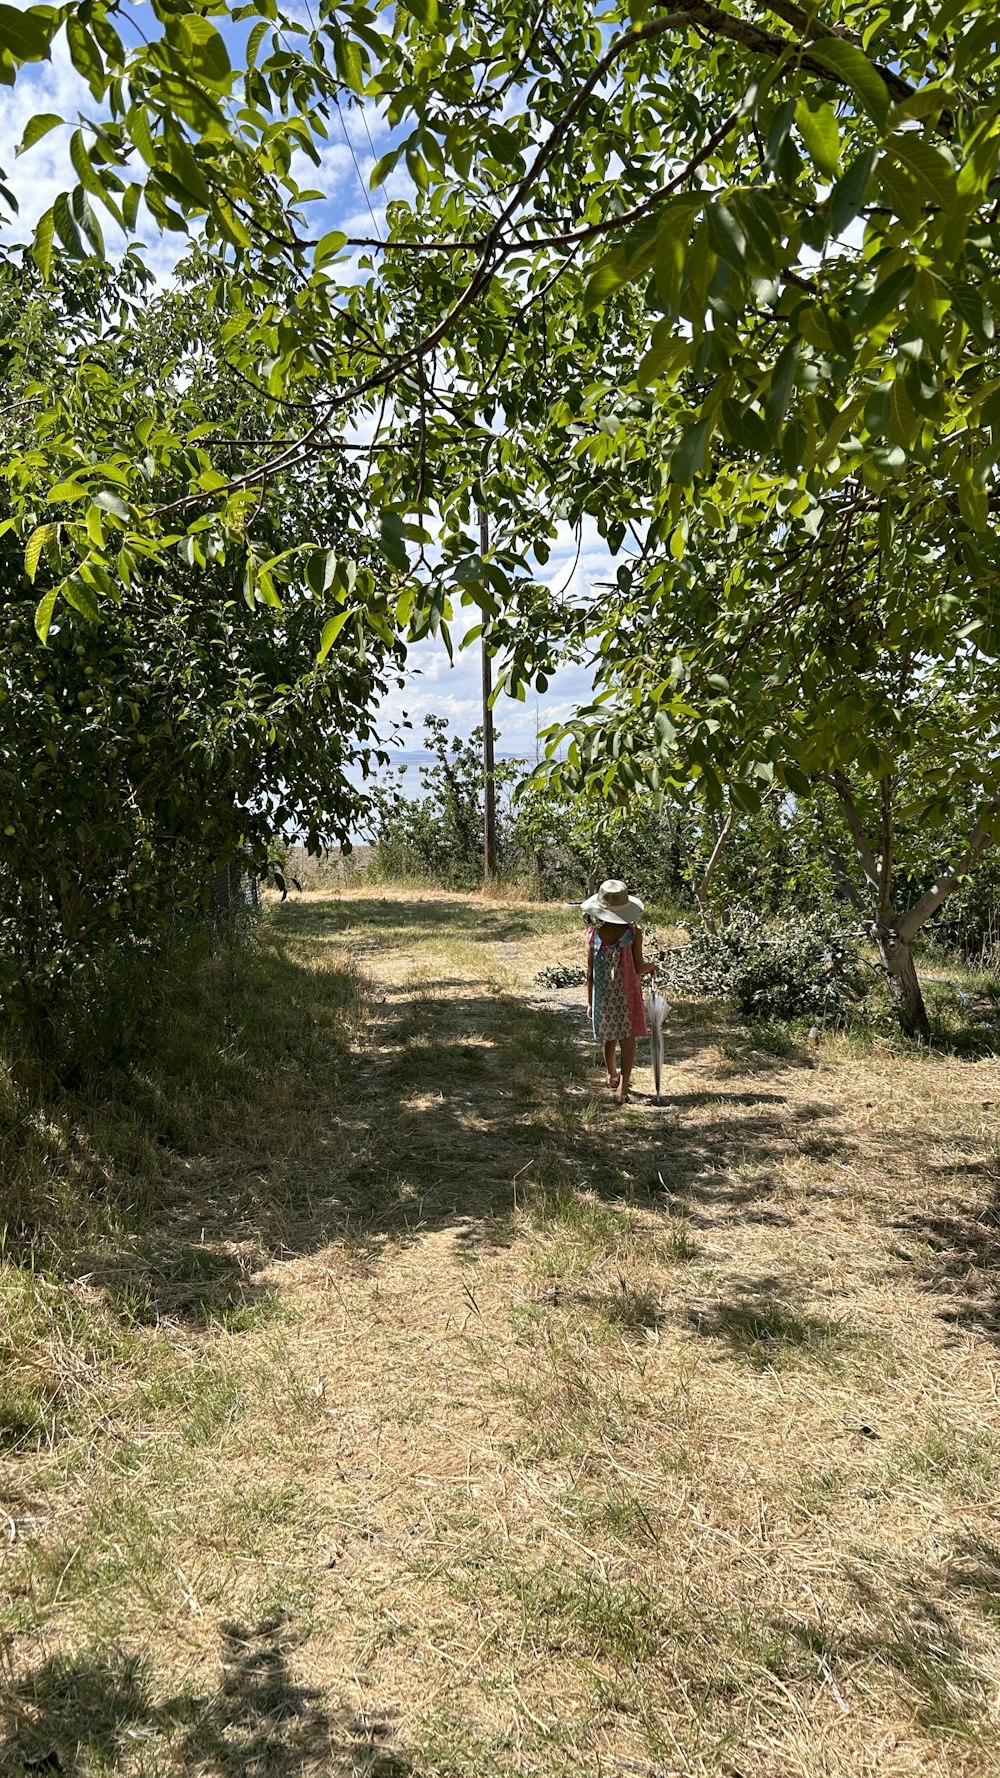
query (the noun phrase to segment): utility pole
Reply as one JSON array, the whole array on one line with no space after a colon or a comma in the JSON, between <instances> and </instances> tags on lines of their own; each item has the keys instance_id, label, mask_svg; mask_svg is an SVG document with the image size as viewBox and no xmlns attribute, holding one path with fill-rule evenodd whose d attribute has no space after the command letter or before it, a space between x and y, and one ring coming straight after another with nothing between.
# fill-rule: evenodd
<instances>
[{"instance_id":1,"label":"utility pole","mask_svg":"<svg viewBox=\"0 0 1000 1778\"><path fill-rule=\"evenodd\" d=\"M490 888L497 877L497 852L493 713L491 701L492 685L492 663L484 632L481 641L483 724L484 822L484 887ZM487 510L484 504L480 509L480 551L484 559L489 547L489 531Z\"/></svg>"}]
</instances>

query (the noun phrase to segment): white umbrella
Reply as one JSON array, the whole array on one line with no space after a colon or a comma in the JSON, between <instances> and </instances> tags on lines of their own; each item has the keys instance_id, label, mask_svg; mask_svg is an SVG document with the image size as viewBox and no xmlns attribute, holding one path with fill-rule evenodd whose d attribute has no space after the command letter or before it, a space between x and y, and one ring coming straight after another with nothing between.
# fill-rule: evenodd
<instances>
[{"instance_id":1,"label":"white umbrella","mask_svg":"<svg viewBox=\"0 0 1000 1778\"><path fill-rule=\"evenodd\" d=\"M645 1005L651 1049L651 1054L656 1103L660 1103L663 1057L663 1031L666 1020L671 1010L671 1005L655 986L651 985L645 997Z\"/></svg>"}]
</instances>

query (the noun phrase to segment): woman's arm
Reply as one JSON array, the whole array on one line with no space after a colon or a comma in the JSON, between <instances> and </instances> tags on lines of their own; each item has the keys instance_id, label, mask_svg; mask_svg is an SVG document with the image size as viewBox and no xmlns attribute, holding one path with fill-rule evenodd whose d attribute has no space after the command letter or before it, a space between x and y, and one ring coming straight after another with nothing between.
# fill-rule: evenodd
<instances>
[{"instance_id":1,"label":"woman's arm","mask_svg":"<svg viewBox=\"0 0 1000 1778\"><path fill-rule=\"evenodd\" d=\"M633 927L634 937L634 955L637 974L641 977L645 974L656 976L658 966L654 963L643 963L643 936L641 930Z\"/></svg>"},{"instance_id":2,"label":"woman's arm","mask_svg":"<svg viewBox=\"0 0 1000 1778\"><path fill-rule=\"evenodd\" d=\"M594 959L593 940L593 930L590 931L587 941L587 1007L588 1017L592 1016L593 996Z\"/></svg>"}]
</instances>

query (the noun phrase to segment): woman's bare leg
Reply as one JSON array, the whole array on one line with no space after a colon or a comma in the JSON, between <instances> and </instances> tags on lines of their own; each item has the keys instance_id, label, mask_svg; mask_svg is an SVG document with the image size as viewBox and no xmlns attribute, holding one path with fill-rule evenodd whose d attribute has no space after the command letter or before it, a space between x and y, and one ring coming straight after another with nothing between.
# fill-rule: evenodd
<instances>
[{"instance_id":1,"label":"woman's bare leg","mask_svg":"<svg viewBox=\"0 0 1000 1778\"><path fill-rule=\"evenodd\" d=\"M607 1085L613 1090L618 1087L620 1077L615 1065L616 1059L616 1044L613 1040L603 1044L604 1057L607 1074Z\"/></svg>"},{"instance_id":2,"label":"woman's bare leg","mask_svg":"<svg viewBox=\"0 0 1000 1778\"><path fill-rule=\"evenodd\" d=\"M616 1095L619 1103L624 1104L628 1097L628 1093L630 1077L634 1063L636 1047L636 1040L633 1035L621 1041L621 1073Z\"/></svg>"}]
</instances>

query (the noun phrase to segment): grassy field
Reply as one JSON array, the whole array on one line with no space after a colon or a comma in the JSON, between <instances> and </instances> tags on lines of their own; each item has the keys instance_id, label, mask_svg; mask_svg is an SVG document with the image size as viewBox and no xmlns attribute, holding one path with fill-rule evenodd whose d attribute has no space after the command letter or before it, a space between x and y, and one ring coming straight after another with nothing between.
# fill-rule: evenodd
<instances>
[{"instance_id":1,"label":"grassy field","mask_svg":"<svg viewBox=\"0 0 1000 1778\"><path fill-rule=\"evenodd\" d=\"M0 1276L0 1771L193 1778L504 1778L508 1774L605 1778L971 1778L1000 1771L1000 1406L998 1402L998 1064L835 1039L776 1051L704 1003L675 1008L661 1106L643 1069L625 1111L609 1103L575 992L534 986L543 966L580 959L574 916L549 908L358 888L273 908L254 952L205 957L161 1008L148 1053L53 1104L0 1082L7 1235Z\"/></svg>"}]
</instances>

